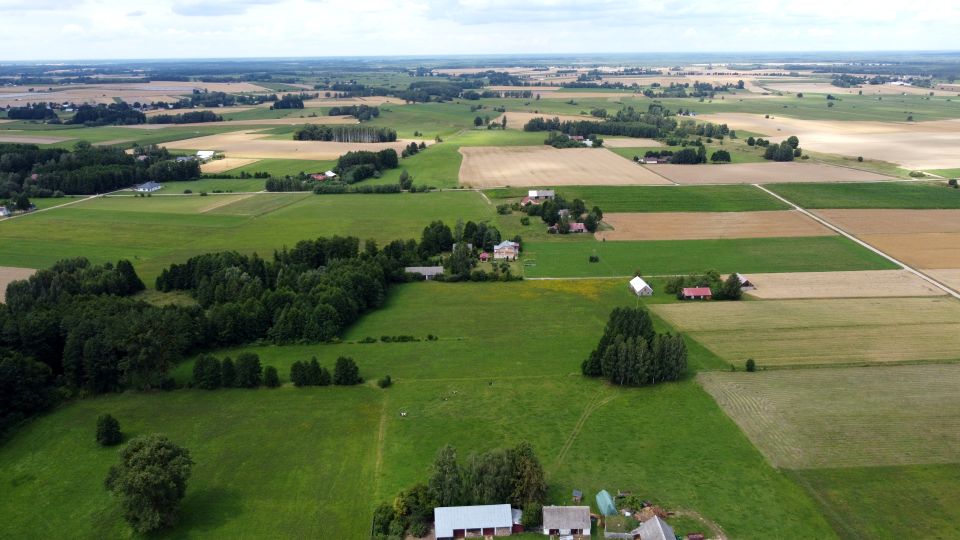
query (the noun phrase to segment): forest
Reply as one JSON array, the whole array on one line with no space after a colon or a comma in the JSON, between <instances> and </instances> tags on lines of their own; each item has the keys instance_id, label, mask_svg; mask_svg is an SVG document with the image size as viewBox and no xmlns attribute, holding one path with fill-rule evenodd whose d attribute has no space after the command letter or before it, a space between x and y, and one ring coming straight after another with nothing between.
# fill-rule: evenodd
<instances>
[{"instance_id":1,"label":"forest","mask_svg":"<svg viewBox=\"0 0 960 540\"><path fill-rule=\"evenodd\" d=\"M294 132L293 140L306 140L363 143L374 143L393 142L397 140L397 134L394 129L382 127L351 125L335 125L331 126L314 124L309 124Z\"/></svg>"}]
</instances>

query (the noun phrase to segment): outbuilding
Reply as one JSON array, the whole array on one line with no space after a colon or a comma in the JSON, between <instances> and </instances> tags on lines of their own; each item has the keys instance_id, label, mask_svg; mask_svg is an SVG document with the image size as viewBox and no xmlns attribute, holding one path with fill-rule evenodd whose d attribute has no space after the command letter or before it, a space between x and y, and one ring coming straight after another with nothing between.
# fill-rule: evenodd
<instances>
[{"instance_id":1,"label":"outbuilding","mask_svg":"<svg viewBox=\"0 0 960 540\"><path fill-rule=\"evenodd\" d=\"M740 282L742 290L754 290L755 288L754 284L745 276L741 274L737 273L736 276Z\"/></svg>"},{"instance_id":2,"label":"outbuilding","mask_svg":"<svg viewBox=\"0 0 960 540\"><path fill-rule=\"evenodd\" d=\"M196 152L196 158L201 161L207 161L214 158L215 152L216 151L201 150Z\"/></svg>"},{"instance_id":3,"label":"outbuilding","mask_svg":"<svg viewBox=\"0 0 960 540\"><path fill-rule=\"evenodd\" d=\"M653 292L652 287L648 284L639 276L635 276L629 283L629 286L636 296L652 296Z\"/></svg>"},{"instance_id":4,"label":"outbuilding","mask_svg":"<svg viewBox=\"0 0 960 540\"><path fill-rule=\"evenodd\" d=\"M708 300L712 298L712 290L708 287L691 287L691 288L682 288L682 298L686 300Z\"/></svg>"},{"instance_id":5,"label":"outbuilding","mask_svg":"<svg viewBox=\"0 0 960 540\"><path fill-rule=\"evenodd\" d=\"M671 526L658 516L655 516L644 522L632 532L635 539L638 535L642 540L675 540L676 536Z\"/></svg>"},{"instance_id":6,"label":"outbuilding","mask_svg":"<svg viewBox=\"0 0 960 540\"><path fill-rule=\"evenodd\" d=\"M454 507L438 507L434 509L434 520L435 538L439 539L452 538L507 536L512 534L514 521L511 506L507 504L462 506Z\"/></svg>"},{"instance_id":7,"label":"outbuilding","mask_svg":"<svg viewBox=\"0 0 960 540\"><path fill-rule=\"evenodd\" d=\"M555 190L528 190L528 195L529 199L536 201L550 200L555 198Z\"/></svg>"},{"instance_id":8,"label":"outbuilding","mask_svg":"<svg viewBox=\"0 0 960 540\"><path fill-rule=\"evenodd\" d=\"M144 193L151 193L156 191L162 188L162 185L154 181L150 181L139 185L137 185L134 189L135 192Z\"/></svg>"},{"instance_id":9,"label":"outbuilding","mask_svg":"<svg viewBox=\"0 0 960 540\"><path fill-rule=\"evenodd\" d=\"M590 513L590 506L546 506L542 508L543 516L543 534L563 536L576 535L590 535L591 528Z\"/></svg>"},{"instance_id":10,"label":"outbuilding","mask_svg":"<svg viewBox=\"0 0 960 540\"><path fill-rule=\"evenodd\" d=\"M10 216L10 212L6 206L0 206L0 217L6 217Z\"/></svg>"}]
</instances>

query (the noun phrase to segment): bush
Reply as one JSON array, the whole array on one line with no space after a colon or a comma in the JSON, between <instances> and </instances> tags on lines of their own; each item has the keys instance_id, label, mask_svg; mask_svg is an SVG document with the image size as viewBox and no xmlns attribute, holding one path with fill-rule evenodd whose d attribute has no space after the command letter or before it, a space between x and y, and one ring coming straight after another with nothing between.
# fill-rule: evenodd
<instances>
[{"instance_id":1,"label":"bush","mask_svg":"<svg viewBox=\"0 0 960 540\"><path fill-rule=\"evenodd\" d=\"M426 536L429 531L429 527L425 523L421 522L415 522L410 526L409 530L410 534L417 538L421 538Z\"/></svg>"},{"instance_id":2,"label":"bush","mask_svg":"<svg viewBox=\"0 0 960 540\"><path fill-rule=\"evenodd\" d=\"M113 446L121 443L122 435L119 423L115 418L108 414L98 416L96 428L96 441L102 446Z\"/></svg>"},{"instance_id":3,"label":"bush","mask_svg":"<svg viewBox=\"0 0 960 540\"><path fill-rule=\"evenodd\" d=\"M530 221L529 217L525 217L527 216L523 217L520 220L521 225L528 226L529 226L530 222Z\"/></svg>"},{"instance_id":4,"label":"bush","mask_svg":"<svg viewBox=\"0 0 960 540\"><path fill-rule=\"evenodd\" d=\"M865 159L861 156L858 156L857 161L859 162L863 162L864 160Z\"/></svg>"},{"instance_id":5,"label":"bush","mask_svg":"<svg viewBox=\"0 0 960 540\"><path fill-rule=\"evenodd\" d=\"M947 183L950 187L958 188L958 180L956 179L949 179Z\"/></svg>"},{"instance_id":6,"label":"bush","mask_svg":"<svg viewBox=\"0 0 960 540\"><path fill-rule=\"evenodd\" d=\"M599 256L595 255L590 255L589 258L589 262L592 263L598 263L600 260Z\"/></svg>"},{"instance_id":7,"label":"bush","mask_svg":"<svg viewBox=\"0 0 960 540\"><path fill-rule=\"evenodd\" d=\"M386 376L378 380L377 383L379 387L384 389L390 387L392 384L392 380L390 376L391 375L386 375Z\"/></svg>"},{"instance_id":8,"label":"bush","mask_svg":"<svg viewBox=\"0 0 960 540\"><path fill-rule=\"evenodd\" d=\"M755 372L756 370L756 366L755 361L751 358L746 360L745 366L745 370L748 372Z\"/></svg>"},{"instance_id":9,"label":"bush","mask_svg":"<svg viewBox=\"0 0 960 540\"><path fill-rule=\"evenodd\" d=\"M264 385L269 388L275 388L280 386L280 382L277 370L274 366L267 366L264 371Z\"/></svg>"}]
</instances>

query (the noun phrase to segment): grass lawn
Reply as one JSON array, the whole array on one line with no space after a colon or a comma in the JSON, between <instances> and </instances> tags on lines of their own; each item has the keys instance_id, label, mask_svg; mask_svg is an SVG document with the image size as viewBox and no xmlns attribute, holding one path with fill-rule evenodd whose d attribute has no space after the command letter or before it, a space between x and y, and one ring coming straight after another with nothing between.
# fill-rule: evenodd
<instances>
[{"instance_id":1,"label":"grass lawn","mask_svg":"<svg viewBox=\"0 0 960 540\"><path fill-rule=\"evenodd\" d=\"M766 187L792 202L806 208L833 208L928 209L953 209L960 208L960 190L949 188L942 182L909 182L801 184L773 184Z\"/></svg>"},{"instance_id":2,"label":"grass lawn","mask_svg":"<svg viewBox=\"0 0 960 540\"><path fill-rule=\"evenodd\" d=\"M589 207L598 206L605 212L731 212L777 210L789 209L788 206L755 187L747 185L726 185L722 186L575 186L558 188L557 192L569 201L579 197ZM485 192L491 199L521 198L527 195L527 189L514 188L489 190Z\"/></svg>"},{"instance_id":3,"label":"grass lawn","mask_svg":"<svg viewBox=\"0 0 960 540\"><path fill-rule=\"evenodd\" d=\"M355 388L195 391L107 396L71 404L28 425L0 450L0 483L8 487L0 504L0 517L14 536L54 534L68 529L75 538L127 535L114 502L100 485L108 467L116 458L114 451L97 449L92 439L96 415L110 411L130 435L162 431L191 450L197 463L183 507L181 524L168 535L324 537L365 538L374 506L412 483L426 480L434 453L445 444L454 443L462 454L530 441L546 467L552 503L566 503L573 488L584 490L590 503L596 490L624 488L669 508L694 510L719 523L734 538L832 538L836 537L806 492L770 466L697 383L689 379L652 388L621 389L579 376L579 362L596 343L611 307L637 302L621 283L589 281L464 284L416 283L397 287L384 308L364 318L344 336L350 341L367 335L438 334L436 342L352 344L252 348L286 377L289 361L316 354L327 367L340 354L353 354L368 381L390 372L396 383L386 391L370 384ZM700 367L712 361L704 349L691 347L691 364Z\"/></svg>"},{"instance_id":4,"label":"grass lawn","mask_svg":"<svg viewBox=\"0 0 960 540\"><path fill-rule=\"evenodd\" d=\"M79 200L86 196L63 196L65 197L53 198L33 198L29 201L39 209L51 208Z\"/></svg>"},{"instance_id":5,"label":"grass lawn","mask_svg":"<svg viewBox=\"0 0 960 540\"><path fill-rule=\"evenodd\" d=\"M891 269L895 267L885 259L842 237L822 237L725 239L668 241L621 241L599 242L587 237L582 240L566 239L551 241L527 242L524 247L525 276L530 277L563 277L628 276L639 270L646 275L664 275L683 274L714 269L722 273L734 272L753 273ZM599 255L599 263L589 263L589 255Z\"/></svg>"}]
</instances>

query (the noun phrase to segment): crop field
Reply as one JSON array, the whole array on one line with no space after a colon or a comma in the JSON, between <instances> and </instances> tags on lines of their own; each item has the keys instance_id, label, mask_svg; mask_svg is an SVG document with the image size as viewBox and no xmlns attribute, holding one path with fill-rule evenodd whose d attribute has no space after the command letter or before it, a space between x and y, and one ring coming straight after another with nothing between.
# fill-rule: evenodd
<instances>
[{"instance_id":1,"label":"crop field","mask_svg":"<svg viewBox=\"0 0 960 540\"><path fill-rule=\"evenodd\" d=\"M34 135L19 135L17 131L10 130L0 134L0 142L5 143L35 144L42 145L59 143L69 140L69 138Z\"/></svg>"},{"instance_id":2,"label":"crop field","mask_svg":"<svg viewBox=\"0 0 960 540\"><path fill-rule=\"evenodd\" d=\"M602 220L614 229L598 231L595 235L600 240L676 240L742 238L797 237L830 236L836 233L796 210L779 211L726 212L605 213Z\"/></svg>"},{"instance_id":3,"label":"crop field","mask_svg":"<svg viewBox=\"0 0 960 540\"><path fill-rule=\"evenodd\" d=\"M14 122L0 125L0 137L12 136L21 137L38 137L63 139L62 141L49 144L56 147L71 148L78 140L84 140L96 145L114 141L129 141L122 143L113 143L127 146L137 143L144 145L165 143L177 140L233 131L237 130L238 126L223 125L225 123L210 123L199 126L184 127L173 125L150 125L159 127L152 129L140 129L135 127L117 126L90 127L67 125L42 125L23 122Z\"/></svg>"},{"instance_id":4,"label":"crop field","mask_svg":"<svg viewBox=\"0 0 960 540\"><path fill-rule=\"evenodd\" d=\"M840 236L817 237L640 241L600 242L589 238L582 240L566 239L525 243L523 255L526 277L597 277L630 276L639 271L646 275L677 275L714 269L722 273L785 272L800 272L889 269L895 267L885 259ZM600 262L589 263L590 255L598 255Z\"/></svg>"},{"instance_id":5,"label":"crop field","mask_svg":"<svg viewBox=\"0 0 960 540\"><path fill-rule=\"evenodd\" d=\"M716 186L564 186L558 193L571 202L575 198L583 199L589 207L598 206L605 212L735 212L784 210L790 207L755 187L744 185ZM492 199L519 198L527 196L527 189L494 189L484 192Z\"/></svg>"},{"instance_id":6,"label":"crop field","mask_svg":"<svg viewBox=\"0 0 960 540\"><path fill-rule=\"evenodd\" d=\"M320 141L304 141L273 139L269 138L270 134L246 131L238 131L230 133L200 137L168 143L166 147L172 150L186 150L211 149L223 152L226 157L320 160L332 160L349 151L364 150L377 151L388 148L392 148L399 152L412 141L404 140L388 143L347 143Z\"/></svg>"},{"instance_id":7,"label":"crop field","mask_svg":"<svg viewBox=\"0 0 960 540\"><path fill-rule=\"evenodd\" d=\"M276 177L295 176L301 172L308 173L314 173L321 172L332 169L336 164L335 160L278 159L277 159L259 159L245 165L225 171L228 174L236 176L244 172L252 175L258 172L266 172Z\"/></svg>"},{"instance_id":8,"label":"crop field","mask_svg":"<svg viewBox=\"0 0 960 540\"><path fill-rule=\"evenodd\" d=\"M0 266L0 303L4 303L7 286L10 282L20 280L26 279L35 273L35 269L26 268L6 267Z\"/></svg>"},{"instance_id":9,"label":"crop field","mask_svg":"<svg viewBox=\"0 0 960 540\"><path fill-rule=\"evenodd\" d=\"M472 187L563 185L606 184L618 185L665 184L670 183L656 174L603 149L580 148L558 149L546 146L531 147L463 147L459 150L464 157L459 174L460 184Z\"/></svg>"},{"instance_id":10,"label":"crop field","mask_svg":"<svg viewBox=\"0 0 960 540\"><path fill-rule=\"evenodd\" d=\"M258 160L254 158L224 158L206 162L201 165L201 172L205 174L219 173L242 167L257 162Z\"/></svg>"},{"instance_id":11,"label":"crop field","mask_svg":"<svg viewBox=\"0 0 960 540\"><path fill-rule=\"evenodd\" d=\"M458 218L477 221L494 218L494 210L476 192L444 192L422 194L368 195L261 194L250 196L241 195L125 197L100 198L0 223L0 265L33 268L45 267L62 258L84 256L96 262L130 259L148 285L168 265L201 253L232 249L269 256L274 249L295 244L299 240L337 234L376 239L382 243L398 239L419 238L423 229L431 220L440 219L452 225Z\"/></svg>"},{"instance_id":12,"label":"crop field","mask_svg":"<svg viewBox=\"0 0 960 540\"><path fill-rule=\"evenodd\" d=\"M259 192L264 190L265 180L261 178L203 178L198 180L188 181L172 181L163 183L161 190L154 192L152 196L180 195L189 190L196 195L202 192Z\"/></svg>"},{"instance_id":13,"label":"crop field","mask_svg":"<svg viewBox=\"0 0 960 540\"><path fill-rule=\"evenodd\" d=\"M148 394L127 393L90 399L66 406L29 424L0 449L0 483L9 487L0 501L0 518L15 536L71 531L77 539L126 534L115 500L102 488L102 479L116 455L95 445L90 431L97 415L108 412L116 416L129 436L160 431L191 450L196 463L178 525L168 533L172 538L195 530L211 536L266 536L365 538L374 506L428 476L430 463L439 447L452 442L462 454L529 441L546 467L552 503L567 502L570 490L629 489L668 508L694 510L721 525L731 537L835 537L810 496L771 466L696 382L689 380L643 389L619 389L579 376L579 364L600 334L611 307L636 302L621 283L587 281L572 283L447 284L419 283L397 287L384 308L362 319L345 337L437 334L439 341L248 348L259 353L265 365L285 366L315 354L326 367L340 354L352 354L368 381L390 372L395 384L382 391L370 383L354 388L275 389L206 391L190 390ZM648 423L623 421L637 411L658 420L658 436L650 437ZM693 346L691 364L701 366L711 355ZM538 326L536 334L511 332L519 324ZM544 305L569 316L543 317ZM40 524L32 516L38 511L47 516ZM751 504L743 504L743 493L750 493ZM277 442L264 445L265 433Z\"/></svg>"},{"instance_id":14,"label":"crop field","mask_svg":"<svg viewBox=\"0 0 960 540\"><path fill-rule=\"evenodd\" d=\"M799 206L810 209L838 208L843 209L855 209L859 208L876 209L960 209L960 191L945 187L944 183L914 182L882 182L878 183L810 184L781 184L767 185L768 188Z\"/></svg>"},{"instance_id":15,"label":"crop field","mask_svg":"<svg viewBox=\"0 0 960 540\"><path fill-rule=\"evenodd\" d=\"M688 332L702 344L723 359L740 366L749 357L763 367L872 364L960 360L960 304L951 298L930 297L926 298L906 298L783 300L771 300L759 302L718 302L659 305L653 308L657 314L682 331Z\"/></svg>"},{"instance_id":16,"label":"crop field","mask_svg":"<svg viewBox=\"0 0 960 540\"><path fill-rule=\"evenodd\" d=\"M944 284L956 290L960 290L960 269L925 269L924 272Z\"/></svg>"},{"instance_id":17,"label":"crop field","mask_svg":"<svg viewBox=\"0 0 960 540\"><path fill-rule=\"evenodd\" d=\"M878 270L872 271L827 272L783 273L751 274L747 276L756 288L745 292L751 297L763 299L851 298L935 296L945 295L944 291L934 286L906 270Z\"/></svg>"},{"instance_id":18,"label":"crop field","mask_svg":"<svg viewBox=\"0 0 960 540\"><path fill-rule=\"evenodd\" d=\"M960 395L955 390L960 380L960 364L938 364L932 365L803 370L783 370L755 373L709 372L698 376L704 387L747 435L774 466L790 468L811 468L906 465L954 463L960 461Z\"/></svg>"},{"instance_id":19,"label":"crop field","mask_svg":"<svg viewBox=\"0 0 960 540\"><path fill-rule=\"evenodd\" d=\"M686 185L704 184L773 183L828 182L873 182L893 179L890 177L867 171L818 163L790 162L760 162L755 163L735 163L716 166L659 164L642 166L675 183Z\"/></svg>"}]
</instances>

